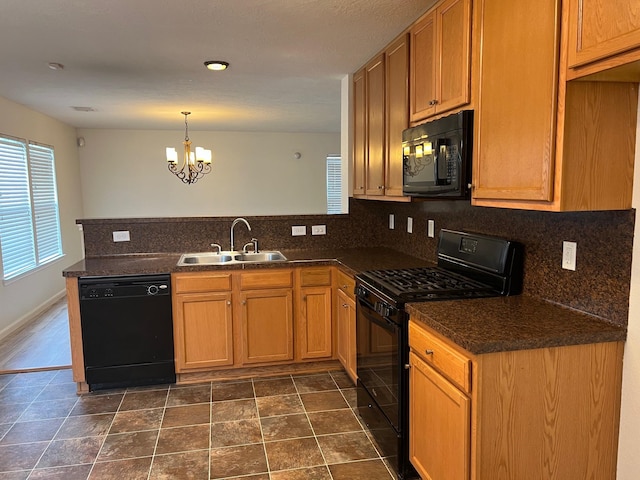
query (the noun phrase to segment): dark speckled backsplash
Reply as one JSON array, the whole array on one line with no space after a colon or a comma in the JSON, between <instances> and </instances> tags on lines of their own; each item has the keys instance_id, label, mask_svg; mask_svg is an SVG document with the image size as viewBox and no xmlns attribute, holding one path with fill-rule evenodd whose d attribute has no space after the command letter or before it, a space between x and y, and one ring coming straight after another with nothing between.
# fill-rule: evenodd
<instances>
[{"instance_id":1,"label":"dark speckled backsplash","mask_svg":"<svg viewBox=\"0 0 640 480\"><path fill-rule=\"evenodd\" d=\"M443 228L495 235L520 242L525 245L524 293L600 316L620 325L627 324L633 234L635 217L635 210L597 212L555 213L474 207L465 201L397 203L350 199L350 215L246 217L252 227L251 233L240 223L235 228L236 248L240 248L254 236L258 238L263 249L342 248L364 246L387 246L427 260L436 261L437 236L433 239L427 237L427 219L435 220L436 233ZM224 249L229 249L229 231L233 217L193 218L82 220L87 257L114 254L207 251L211 242L220 243ZM564 240L577 242L577 267L575 272L561 269L562 244ZM113 243L111 233L116 230L130 230L131 242ZM291 225L306 225L308 234L303 237L291 237ZM311 225L327 225L327 236L311 236ZM388 230L388 216L392 212L395 216L396 229ZM408 216L413 218L413 234L406 233Z\"/></svg>"}]
</instances>

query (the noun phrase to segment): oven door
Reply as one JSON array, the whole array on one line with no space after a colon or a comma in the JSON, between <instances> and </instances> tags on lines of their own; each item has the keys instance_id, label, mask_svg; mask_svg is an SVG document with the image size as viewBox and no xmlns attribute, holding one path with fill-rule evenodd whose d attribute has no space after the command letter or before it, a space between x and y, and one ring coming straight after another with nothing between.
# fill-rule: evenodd
<instances>
[{"instance_id":1,"label":"oven door","mask_svg":"<svg viewBox=\"0 0 640 480\"><path fill-rule=\"evenodd\" d=\"M399 404L401 357L402 334L400 325L380 315L368 305L359 299L356 311L357 363L357 373L359 382L376 404L397 432L402 431L402 423L400 417Z\"/></svg>"}]
</instances>

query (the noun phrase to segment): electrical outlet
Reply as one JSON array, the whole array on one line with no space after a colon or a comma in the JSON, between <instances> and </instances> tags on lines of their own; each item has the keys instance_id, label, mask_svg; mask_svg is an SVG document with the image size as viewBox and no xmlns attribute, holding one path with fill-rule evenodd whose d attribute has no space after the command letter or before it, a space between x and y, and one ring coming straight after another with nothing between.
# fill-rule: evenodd
<instances>
[{"instance_id":1,"label":"electrical outlet","mask_svg":"<svg viewBox=\"0 0 640 480\"><path fill-rule=\"evenodd\" d=\"M430 220L432 219L428 220L427 229L427 234L429 238L434 238L435 234L435 225L434 220Z\"/></svg>"},{"instance_id":2,"label":"electrical outlet","mask_svg":"<svg viewBox=\"0 0 640 480\"><path fill-rule=\"evenodd\" d=\"M128 231L113 231L113 241L116 242L125 242L130 241L130 232Z\"/></svg>"},{"instance_id":3,"label":"electrical outlet","mask_svg":"<svg viewBox=\"0 0 640 480\"><path fill-rule=\"evenodd\" d=\"M407 220L407 233L413 233L413 219L412 217L408 217Z\"/></svg>"},{"instance_id":4,"label":"electrical outlet","mask_svg":"<svg viewBox=\"0 0 640 480\"><path fill-rule=\"evenodd\" d=\"M563 245L562 268L565 269L575 271L576 267L577 243L575 242L563 241Z\"/></svg>"},{"instance_id":5,"label":"electrical outlet","mask_svg":"<svg viewBox=\"0 0 640 480\"><path fill-rule=\"evenodd\" d=\"M395 218L394 214L389 214L389 229L394 229L395 227Z\"/></svg>"},{"instance_id":6,"label":"electrical outlet","mask_svg":"<svg viewBox=\"0 0 640 480\"><path fill-rule=\"evenodd\" d=\"M313 225L312 228L312 235L326 235L326 225Z\"/></svg>"},{"instance_id":7,"label":"electrical outlet","mask_svg":"<svg viewBox=\"0 0 640 480\"><path fill-rule=\"evenodd\" d=\"M306 234L306 226L292 226L292 236L305 236Z\"/></svg>"}]
</instances>

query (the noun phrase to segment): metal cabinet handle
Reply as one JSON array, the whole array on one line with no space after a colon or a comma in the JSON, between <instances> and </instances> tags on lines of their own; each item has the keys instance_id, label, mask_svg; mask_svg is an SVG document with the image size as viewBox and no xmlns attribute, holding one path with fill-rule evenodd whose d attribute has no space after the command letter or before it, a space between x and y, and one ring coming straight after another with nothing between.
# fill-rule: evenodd
<instances>
[{"instance_id":1,"label":"metal cabinet handle","mask_svg":"<svg viewBox=\"0 0 640 480\"><path fill-rule=\"evenodd\" d=\"M429 105L433 106L438 104L438 100L436 99L434 99L429 102Z\"/></svg>"},{"instance_id":2,"label":"metal cabinet handle","mask_svg":"<svg viewBox=\"0 0 640 480\"><path fill-rule=\"evenodd\" d=\"M348 308L348 305L347 304L343 304L342 307L344 308Z\"/></svg>"},{"instance_id":3,"label":"metal cabinet handle","mask_svg":"<svg viewBox=\"0 0 640 480\"><path fill-rule=\"evenodd\" d=\"M230 306L231 306L231 301L227 301L227 305Z\"/></svg>"},{"instance_id":4,"label":"metal cabinet handle","mask_svg":"<svg viewBox=\"0 0 640 480\"><path fill-rule=\"evenodd\" d=\"M380 190L384 188L384 186L380 186L380 184L377 188Z\"/></svg>"},{"instance_id":5,"label":"metal cabinet handle","mask_svg":"<svg viewBox=\"0 0 640 480\"><path fill-rule=\"evenodd\" d=\"M426 355L433 355L434 353L434 351L430 349L426 349L425 352Z\"/></svg>"},{"instance_id":6,"label":"metal cabinet handle","mask_svg":"<svg viewBox=\"0 0 640 480\"><path fill-rule=\"evenodd\" d=\"M242 303L242 305L246 305L246 300L244 300L240 303Z\"/></svg>"}]
</instances>

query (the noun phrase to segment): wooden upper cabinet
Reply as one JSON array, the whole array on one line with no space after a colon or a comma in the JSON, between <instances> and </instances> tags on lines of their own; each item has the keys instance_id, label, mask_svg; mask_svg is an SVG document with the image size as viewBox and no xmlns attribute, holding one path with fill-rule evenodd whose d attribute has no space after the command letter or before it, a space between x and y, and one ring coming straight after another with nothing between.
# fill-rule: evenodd
<instances>
[{"instance_id":1,"label":"wooden upper cabinet","mask_svg":"<svg viewBox=\"0 0 640 480\"><path fill-rule=\"evenodd\" d=\"M385 177L385 196L402 196L403 179L402 133L408 126L408 84L409 52L408 35L404 34L386 49L386 119L387 123L386 134Z\"/></svg>"},{"instance_id":2,"label":"wooden upper cabinet","mask_svg":"<svg viewBox=\"0 0 640 480\"><path fill-rule=\"evenodd\" d=\"M631 205L638 98L638 86L636 82L567 81L560 73L566 71L566 55L560 55L562 45L566 45L566 37L561 38L560 17L560 0L540 0L534 3L508 0L481 0L477 2L480 18L480 60L478 106L476 110L472 205L556 211L574 211L628 209Z\"/></svg>"},{"instance_id":3,"label":"wooden upper cabinet","mask_svg":"<svg viewBox=\"0 0 640 480\"><path fill-rule=\"evenodd\" d=\"M381 54L370 62L365 68L366 88L367 132L366 179L366 195L384 195L384 166L385 144L385 55Z\"/></svg>"},{"instance_id":4,"label":"wooden upper cabinet","mask_svg":"<svg viewBox=\"0 0 640 480\"><path fill-rule=\"evenodd\" d=\"M505 0L479 0L481 20L481 51L479 79L479 102L476 118L476 160L473 166L474 177L473 198L551 201L553 193L553 164L554 160L558 73L559 19L559 0L540 0L534 3Z\"/></svg>"},{"instance_id":5,"label":"wooden upper cabinet","mask_svg":"<svg viewBox=\"0 0 640 480\"><path fill-rule=\"evenodd\" d=\"M568 65L571 68L582 66L636 48L640 48L640 3L636 0L569 0L569 32Z\"/></svg>"},{"instance_id":6,"label":"wooden upper cabinet","mask_svg":"<svg viewBox=\"0 0 640 480\"><path fill-rule=\"evenodd\" d=\"M456 108L469 102L470 95L471 0L445 0L415 24L410 32L411 44L410 119L414 123L431 116Z\"/></svg>"},{"instance_id":7,"label":"wooden upper cabinet","mask_svg":"<svg viewBox=\"0 0 640 480\"><path fill-rule=\"evenodd\" d=\"M353 173L354 177L353 188L353 195L365 195L365 180L367 143L366 130L367 120L366 97L365 72L364 68L354 74L353 81Z\"/></svg>"}]
</instances>

